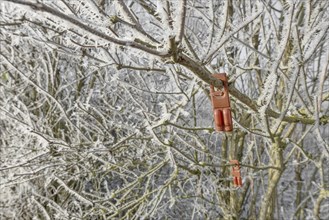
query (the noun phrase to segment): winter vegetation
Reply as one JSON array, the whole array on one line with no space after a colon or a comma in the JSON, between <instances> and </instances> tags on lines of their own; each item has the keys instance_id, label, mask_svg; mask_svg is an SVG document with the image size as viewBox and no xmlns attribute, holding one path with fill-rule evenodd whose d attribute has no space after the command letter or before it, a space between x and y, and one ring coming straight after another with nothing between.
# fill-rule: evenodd
<instances>
[{"instance_id":1,"label":"winter vegetation","mask_svg":"<svg viewBox=\"0 0 329 220\"><path fill-rule=\"evenodd\" d=\"M329 1L325 0L1 0L0 5L0 219L231 219L329 219ZM209 85L222 88L222 82L212 77L213 73L227 72L234 125L232 133L214 131L212 107L209 95ZM243 187L233 187L230 162L233 158L240 161Z\"/></svg>"}]
</instances>

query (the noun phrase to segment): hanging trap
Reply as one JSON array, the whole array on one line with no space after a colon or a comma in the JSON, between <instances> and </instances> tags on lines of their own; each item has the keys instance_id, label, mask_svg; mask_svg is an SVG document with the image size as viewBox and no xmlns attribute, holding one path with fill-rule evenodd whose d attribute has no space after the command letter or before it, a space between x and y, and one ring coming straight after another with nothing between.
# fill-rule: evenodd
<instances>
[{"instance_id":1,"label":"hanging trap","mask_svg":"<svg viewBox=\"0 0 329 220\"><path fill-rule=\"evenodd\" d=\"M214 117L216 130L219 131L231 132L233 129L232 117L231 112L229 95L228 88L228 80L226 74L227 73L221 73L219 74L213 74L213 77L220 79L223 83L223 89L215 89L213 85L210 86L210 94L212 102Z\"/></svg>"},{"instance_id":2,"label":"hanging trap","mask_svg":"<svg viewBox=\"0 0 329 220\"><path fill-rule=\"evenodd\" d=\"M232 169L233 183L235 187L242 187L242 180L240 170L240 165L238 161L239 160L232 160L231 159L230 164L234 165L232 167Z\"/></svg>"}]
</instances>

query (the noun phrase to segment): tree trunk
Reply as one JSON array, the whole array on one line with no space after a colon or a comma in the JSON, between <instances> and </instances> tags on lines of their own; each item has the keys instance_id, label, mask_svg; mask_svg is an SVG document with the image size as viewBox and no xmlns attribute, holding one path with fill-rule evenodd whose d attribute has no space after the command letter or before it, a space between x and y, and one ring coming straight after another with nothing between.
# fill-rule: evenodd
<instances>
[{"instance_id":1,"label":"tree trunk","mask_svg":"<svg viewBox=\"0 0 329 220\"><path fill-rule=\"evenodd\" d=\"M269 170L268 179L268 183L267 190L262 202L259 217L260 220L269 220L273 219L274 211L275 200L274 199L272 199L276 197L276 193L277 185L280 179L282 172L283 168L282 145L280 141L279 137L275 137L274 142L271 147L270 152L270 165L277 168L272 168Z\"/></svg>"}]
</instances>

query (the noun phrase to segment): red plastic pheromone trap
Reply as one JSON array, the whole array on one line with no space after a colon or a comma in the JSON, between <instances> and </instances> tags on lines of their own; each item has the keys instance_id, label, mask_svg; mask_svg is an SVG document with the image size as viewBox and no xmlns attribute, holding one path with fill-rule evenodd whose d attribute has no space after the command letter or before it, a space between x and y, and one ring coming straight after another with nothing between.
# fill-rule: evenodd
<instances>
[{"instance_id":1,"label":"red plastic pheromone trap","mask_svg":"<svg viewBox=\"0 0 329 220\"><path fill-rule=\"evenodd\" d=\"M231 112L229 95L228 88L228 81L227 77L225 73L222 73L218 74L213 74L214 77L220 79L223 83L223 89L221 90L216 90L215 92L215 89L213 85L210 86L210 94L212 102L214 117L216 130L219 131L231 132L233 129L232 117Z\"/></svg>"},{"instance_id":2,"label":"red plastic pheromone trap","mask_svg":"<svg viewBox=\"0 0 329 220\"><path fill-rule=\"evenodd\" d=\"M231 160L230 163L231 164L233 165L232 169L233 183L235 187L241 187L242 185L242 180L240 170L240 165L238 161L239 160Z\"/></svg>"}]
</instances>

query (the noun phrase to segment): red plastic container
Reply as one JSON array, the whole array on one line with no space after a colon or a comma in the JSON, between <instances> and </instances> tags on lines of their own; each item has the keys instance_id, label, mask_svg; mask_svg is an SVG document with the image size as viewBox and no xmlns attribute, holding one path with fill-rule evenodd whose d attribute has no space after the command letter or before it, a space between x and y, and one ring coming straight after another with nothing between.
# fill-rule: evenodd
<instances>
[{"instance_id":1,"label":"red plastic container","mask_svg":"<svg viewBox=\"0 0 329 220\"><path fill-rule=\"evenodd\" d=\"M234 165L232 167L232 169L233 183L235 187L242 187L242 180L240 170L240 165L238 161L239 160L232 160L231 159L230 164Z\"/></svg>"},{"instance_id":2,"label":"red plastic container","mask_svg":"<svg viewBox=\"0 0 329 220\"><path fill-rule=\"evenodd\" d=\"M221 73L219 74L213 74L214 77L220 79L223 83L223 89L221 90L215 90L214 86L212 84L210 87L210 94L212 102L214 115L215 123L215 127L217 131L221 131L230 132L234 129L233 128L232 116L231 112L229 95L228 88L228 80L226 74L227 73Z\"/></svg>"}]
</instances>

